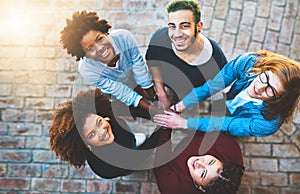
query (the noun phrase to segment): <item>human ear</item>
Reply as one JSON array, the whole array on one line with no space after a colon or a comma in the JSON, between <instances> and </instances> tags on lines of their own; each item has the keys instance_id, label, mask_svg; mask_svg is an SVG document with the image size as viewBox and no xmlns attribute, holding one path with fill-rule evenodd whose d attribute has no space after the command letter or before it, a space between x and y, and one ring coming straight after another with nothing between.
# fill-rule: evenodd
<instances>
[{"instance_id":1,"label":"human ear","mask_svg":"<svg viewBox=\"0 0 300 194\"><path fill-rule=\"evenodd\" d=\"M203 22L199 21L201 22L199 22L196 24L196 28L199 33L202 31L203 26Z\"/></svg>"},{"instance_id":2,"label":"human ear","mask_svg":"<svg viewBox=\"0 0 300 194\"><path fill-rule=\"evenodd\" d=\"M105 117L104 120L109 121L111 119L109 117Z\"/></svg>"}]
</instances>

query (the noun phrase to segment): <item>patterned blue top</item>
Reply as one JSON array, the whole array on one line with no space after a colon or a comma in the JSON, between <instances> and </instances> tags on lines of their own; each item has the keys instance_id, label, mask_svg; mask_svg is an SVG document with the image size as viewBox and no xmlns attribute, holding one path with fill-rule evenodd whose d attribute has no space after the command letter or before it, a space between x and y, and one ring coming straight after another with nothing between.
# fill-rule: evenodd
<instances>
[{"instance_id":1,"label":"patterned blue top","mask_svg":"<svg viewBox=\"0 0 300 194\"><path fill-rule=\"evenodd\" d=\"M220 131L228 133L235 136L266 136L275 133L279 128L282 123L282 119L278 116L275 120L266 120L260 112L265 109L264 104L257 105L255 102L249 101L236 109L234 113L229 116L225 116L205 118L188 118L188 129L194 129L205 132L208 131ZM236 58L226 64L216 76L212 80L208 80L204 85L193 89L187 96L183 98L183 104L189 109L193 108L197 104L204 101L209 97L233 83L231 88L227 95L228 99L232 99L239 93L248 87L254 78L254 76L249 76L248 70L251 69L259 57L252 53L245 53L247 54L240 55Z\"/></svg>"}]
</instances>

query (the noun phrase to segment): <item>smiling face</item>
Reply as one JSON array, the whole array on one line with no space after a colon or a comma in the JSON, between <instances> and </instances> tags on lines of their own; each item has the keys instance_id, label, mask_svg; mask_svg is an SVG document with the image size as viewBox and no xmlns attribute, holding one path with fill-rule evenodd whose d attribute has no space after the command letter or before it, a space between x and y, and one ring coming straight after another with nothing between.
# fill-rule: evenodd
<instances>
[{"instance_id":1,"label":"smiling face","mask_svg":"<svg viewBox=\"0 0 300 194\"><path fill-rule=\"evenodd\" d=\"M211 182L217 178L222 171L223 169L223 163L212 155L205 155L201 156L193 156L188 159L187 164L190 174L195 183L200 186L208 186Z\"/></svg>"},{"instance_id":2,"label":"smiling face","mask_svg":"<svg viewBox=\"0 0 300 194\"><path fill-rule=\"evenodd\" d=\"M84 140L88 145L95 146L101 146L109 144L113 142L114 140L114 135L111 128L110 124L103 118L102 117L95 114L89 114L85 121L85 122L82 129L82 135Z\"/></svg>"},{"instance_id":3,"label":"smiling face","mask_svg":"<svg viewBox=\"0 0 300 194\"><path fill-rule=\"evenodd\" d=\"M82 38L80 42L81 45L83 50L86 54L86 57L88 57L106 64L110 62L115 55L115 54L111 40L108 38L107 34L94 30L89 30Z\"/></svg>"},{"instance_id":4,"label":"smiling face","mask_svg":"<svg viewBox=\"0 0 300 194\"><path fill-rule=\"evenodd\" d=\"M169 13L168 21L168 25L169 31L168 29L169 36L177 51L183 52L184 51L189 51L189 49L193 49L193 44L195 43L197 32L198 31L202 29L202 21L195 25L193 12L190 10L180 10L178 11Z\"/></svg>"},{"instance_id":5,"label":"smiling face","mask_svg":"<svg viewBox=\"0 0 300 194\"><path fill-rule=\"evenodd\" d=\"M256 77L249 86L248 85L247 91L250 97L262 100L267 100L276 97L280 95L284 92L284 88L280 80L272 71L268 70L267 70Z\"/></svg>"}]
</instances>

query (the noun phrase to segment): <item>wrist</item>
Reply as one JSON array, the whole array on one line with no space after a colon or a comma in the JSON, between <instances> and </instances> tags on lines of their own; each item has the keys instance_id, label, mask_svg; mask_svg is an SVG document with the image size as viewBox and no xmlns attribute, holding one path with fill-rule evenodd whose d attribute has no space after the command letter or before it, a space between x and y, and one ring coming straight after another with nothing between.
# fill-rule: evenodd
<instances>
[{"instance_id":1,"label":"wrist","mask_svg":"<svg viewBox=\"0 0 300 194\"><path fill-rule=\"evenodd\" d=\"M181 123L181 128L186 129L188 129L188 120L187 119L183 119Z\"/></svg>"}]
</instances>

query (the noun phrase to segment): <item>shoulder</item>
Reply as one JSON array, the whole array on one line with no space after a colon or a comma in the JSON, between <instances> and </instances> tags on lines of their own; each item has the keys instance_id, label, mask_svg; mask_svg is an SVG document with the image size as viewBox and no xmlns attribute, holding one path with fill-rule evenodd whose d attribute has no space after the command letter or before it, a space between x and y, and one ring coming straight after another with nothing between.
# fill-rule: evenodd
<instances>
[{"instance_id":1,"label":"shoulder","mask_svg":"<svg viewBox=\"0 0 300 194\"><path fill-rule=\"evenodd\" d=\"M166 27L162 27L164 28L159 28L152 36L149 44L155 46L165 45L164 46L167 44L170 44L170 40L168 34L168 28Z\"/></svg>"},{"instance_id":2,"label":"shoulder","mask_svg":"<svg viewBox=\"0 0 300 194\"><path fill-rule=\"evenodd\" d=\"M257 55L251 52L246 52L248 53L240 54L235 58L239 64L247 66L249 65L252 66L255 64L260 57L260 56Z\"/></svg>"},{"instance_id":3,"label":"shoulder","mask_svg":"<svg viewBox=\"0 0 300 194\"><path fill-rule=\"evenodd\" d=\"M155 33L154 31L153 37L159 36L162 35L166 35L168 32L168 28L167 27L163 27L158 29L157 29Z\"/></svg>"},{"instance_id":4,"label":"shoulder","mask_svg":"<svg viewBox=\"0 0 300 194\"><path fill-rule=\"evenodd\" d=\"M122 35L120 36L132 35L132 34L129 30L123 29L113 29L115 30L111 30L109 33L109 36L117 36Z\"/></svg>"},{"instance_id":5,"label":"shoulder","mask_svg":"<svg viewBox=\"0 0 300 194\"><path fill-rule=\"evenodd\" d=\"M109 37L115 40L123 40L134 39L133 36L133 35L129 30L123 29L114 29L116 30L111 30L109 33Z\"/></svg>"}]
</instances>

